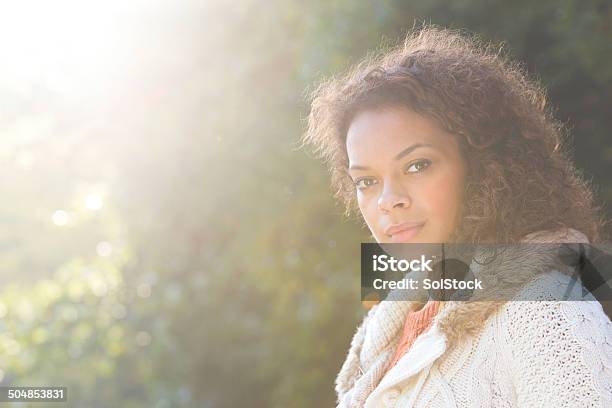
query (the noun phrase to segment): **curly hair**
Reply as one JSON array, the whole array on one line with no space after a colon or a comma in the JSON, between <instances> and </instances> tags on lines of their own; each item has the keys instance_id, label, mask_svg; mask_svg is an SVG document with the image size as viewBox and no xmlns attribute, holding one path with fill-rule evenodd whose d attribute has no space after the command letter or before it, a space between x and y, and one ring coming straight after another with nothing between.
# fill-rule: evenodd
<instances>
[{"instance_id":1,"label":"curly hair","mask_svg":"<svg viewBox=\"0 0 612 408\"><path fill-rule=\"evenodd\" d=\"M430 119L457 138L468 167L468 173L461 221L451 240L462 242L516 242L531 232L569 227L582 231L593 243L599 240L604 221L600 207L595 205L591 185L580 176L569 155L566 128L553 117L546 104L545 90L535 81L530 80L522 67L502 54L500 48L458 31L429 26L410 33L402 45L366 58L347 73L323 82L312 92L308 126L302 140L304 144L310 144L330 169L334 195L345 204L347 216L357 209L355 187L348 173L348 158L346 148L346 134L351 121L362 111L393 107L407 108Z\"/></svg>"}]
</instances>

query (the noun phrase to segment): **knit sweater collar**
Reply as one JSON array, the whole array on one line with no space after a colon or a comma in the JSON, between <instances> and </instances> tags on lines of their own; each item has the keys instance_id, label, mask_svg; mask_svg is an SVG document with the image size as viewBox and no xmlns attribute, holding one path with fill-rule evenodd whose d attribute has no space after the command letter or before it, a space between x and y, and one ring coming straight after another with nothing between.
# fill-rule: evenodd
<instances>
[{"instance_id":1,"label":"knit sweater collar","mask_svg":"<svg viewBox=\"0 0 612 408\"><path fill-rule=\"evenodd\" d=\"M380 381L388 364L392 358L400 336L406 314L421 307L422 302L384 300L370 309L354 336L347 357L336 379L336 391L338 395L339 407L362 407L368 396ZM489 273L499 276L494 290L502 291L508 288L515 290L517 281L527 282L539 274L550 270L556 261L554 255L537 245L521 247L517 252L495 264L495 271L477 262L469 266L484 276ZM449 348L463 337L477 333L487 319L491 315L505 302L499 301L476 301L450 301L444 302L433 323L445 337ZM526 243L559 243L563 242L588 243L587 237L579 231L570 229L551 232L544 231L528 235L522 240Z\"/></svg>"}]
</instances>

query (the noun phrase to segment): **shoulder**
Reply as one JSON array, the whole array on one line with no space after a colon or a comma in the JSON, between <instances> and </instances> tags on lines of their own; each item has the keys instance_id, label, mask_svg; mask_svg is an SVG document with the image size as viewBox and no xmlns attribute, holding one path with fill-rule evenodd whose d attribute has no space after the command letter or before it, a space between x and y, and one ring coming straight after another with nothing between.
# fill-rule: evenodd
<instances>
[{"instance_id":1,"label":"shoulder","mask_svg":"<svg viewBox=\"0 0 612 408\"><path fill-rule=\"evenodd\" d=\"M500 317L505 336L513 343L528 343L533 347L537 341L542 343L537 347L547 347L557 341L580 343L592 343L602 346L612 347L612 328L612 324L599 302L595 301L556 301L511 301L506 303L501 310ZM609 353L612 357L612 348Z\"/></svg>"},{"instance_id":2,"label":"shoulder","mask_svg":"<svg viewBox=\"0 0 612 408\"><path fill-rule=\"evenodd\" d=\"M610 337L610 346L612 346L612 324L598 301L589 293L585 291L579 280L573 280L570 276L552 271L541 275L529 283L519 294L516 299L505 303L501 309L501 317L510 339L528 339L534 337L542 337L538 333L546 332L547 341L552 341L548 335L567 333L566 339L577 339L583 337L598 337L597 333L604 334Z\"/></svg>"},{"instance_id":3,"label":"shoulder","mask_svg":"<svg viewBox=\"0 0 612 408\"><path fill-rule=\"evenodd\" d=\"M506 303L501 310L500 316L501 324L498 332L510 358L509 362L519 397L520 406L540 406L544 400L547 406L584 406L586 402L598 404L592 406L612 406L612 324L599 303L594 300L574 300L570 301L550 300L533 300L529 301L511 301ZM542 279L564 280L561 276L549 276Z\"/></svg>"},{"instance_id":4,"label":"shoulder","mask_svg":"<svg viewBox=\"0 0 612 408\"><path fill-rule=\"evenodd\" d=\"M598 302L579 301L554 302L516 302L507 308L508 318L504 338L507 347L504 354L510 358L507 367L507 371L516 390L518 405L527 407L548 406L566 407L587 406L608 407L612 406L612 326Z\"/></svg>"}]
</instances>

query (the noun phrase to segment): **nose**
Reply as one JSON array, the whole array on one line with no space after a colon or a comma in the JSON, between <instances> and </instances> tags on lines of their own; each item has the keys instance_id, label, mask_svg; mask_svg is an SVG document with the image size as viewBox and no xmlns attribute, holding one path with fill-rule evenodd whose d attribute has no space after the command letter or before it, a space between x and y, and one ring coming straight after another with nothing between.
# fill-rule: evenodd
<instances>
[{"instance_id":1,"label":"nose","mask_svg":"<svg viewBox=\"0 0 612 408\"><path fill-rule=\"evenodd\" d=\"M401 188L397 183L386 182L382 192L378 200L378 210L384 212L389 212L395 208L407 208L411 205L411 201L408 192Z\"/></svg>"}]
</instances>

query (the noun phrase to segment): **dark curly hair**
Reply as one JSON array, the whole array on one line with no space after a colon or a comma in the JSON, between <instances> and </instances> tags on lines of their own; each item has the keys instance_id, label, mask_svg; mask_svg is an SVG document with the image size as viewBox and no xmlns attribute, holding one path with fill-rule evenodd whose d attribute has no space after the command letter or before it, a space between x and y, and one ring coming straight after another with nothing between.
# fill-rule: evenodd
<instances>
[{"instance_id":1,"label":"dark curly hair","mask_svg":"<svg viewBox=\"0 0 612 408\"><path fill-rule=\"evenodd\" d=\"M595 205L591 186L578 173L568 155L566 130L552 115L546 104L546 96L542 87L528 78L523 68L502 55L501 48L483 42L476 37L456 31L430 26L411 32L401 46L367 58L346 74L323 82L313 91L307 130L303 138L304 144L311 144L329 166L335 196L343 201L350 216L356 208L355 187L349 175L346 142L347 129L357 114L363 111L388 107L404 107L433 120L456 137L468 167L468 174L461 222L451 240L463 242L516 242L531 232L571 227L583 232L593 242L599 241L604 220L600 208Z\"/></svg>"}]
</instances>

